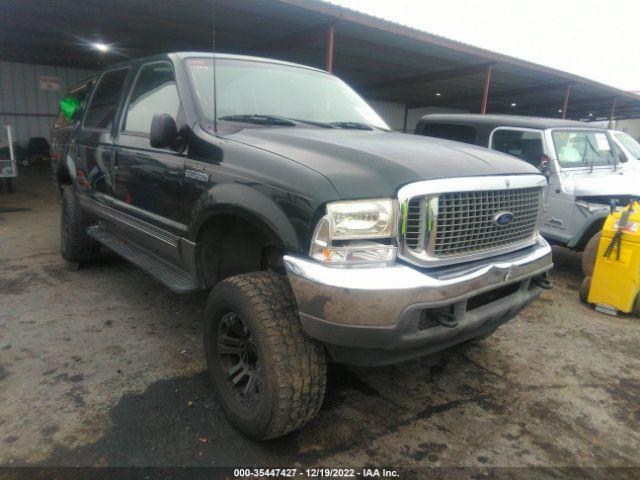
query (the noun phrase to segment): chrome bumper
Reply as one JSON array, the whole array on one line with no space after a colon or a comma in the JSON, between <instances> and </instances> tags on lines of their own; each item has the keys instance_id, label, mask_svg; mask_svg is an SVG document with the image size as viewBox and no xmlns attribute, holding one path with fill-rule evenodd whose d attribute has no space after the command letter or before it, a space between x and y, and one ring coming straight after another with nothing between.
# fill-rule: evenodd
<instances>
[{"instance_id":1,"label":"chrome bumper","mask_svg":"<svg viewBox=\"0 0 640 480\"><path fill-rule=\"evenodd\" d=\"M297 302L303 327L321 324L328 328L335 326L339 330L344 326L356 331L375 330L397 330L408 317L415 317L415 311L462 303L463 313L466 306L466 300L488 291L526 280L542 274L552 268L551 248L545 240L539 237L534 246L504 255L465 264L433 269L422 269L398 263L387 267L363 268L333 268L324 266L314 261L286 255L284 260L289 279ZM521 308L534 297L525 295L515 303L512 299L510 309ZM334 342L345 345L338 337ZM311 336L319 337L306 329Z\"/></svg>"}]
</instances>

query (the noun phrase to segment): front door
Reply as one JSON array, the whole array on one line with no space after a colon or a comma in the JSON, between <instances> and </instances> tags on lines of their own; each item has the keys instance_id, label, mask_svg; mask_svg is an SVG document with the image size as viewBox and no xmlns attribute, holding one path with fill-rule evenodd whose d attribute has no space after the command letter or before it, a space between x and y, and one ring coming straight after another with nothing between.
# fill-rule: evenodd
<instances>
[{"instance_id":1,"label":"front door","mask_svg":"<svg viewBox=\"0 0 640 480\"><path fill-rule=\"evenodd\" d=\"M183 115L172 65L164 60L144 65L138 71L125 106L119 132L114 145L114 194L118 208L147 222L178 235L184 232L183 185L185 158L182 153L169 148L163 149L150 147L149 134L153 116L157 114L169 114L174 118L179 126L184 123Z\"/></svg>"}]
</instances>

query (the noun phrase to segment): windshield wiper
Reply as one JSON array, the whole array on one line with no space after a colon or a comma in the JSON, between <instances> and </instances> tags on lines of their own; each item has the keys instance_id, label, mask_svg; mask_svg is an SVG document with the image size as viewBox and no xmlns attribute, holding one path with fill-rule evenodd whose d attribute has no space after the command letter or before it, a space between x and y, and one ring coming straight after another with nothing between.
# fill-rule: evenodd
<instances>
[{"instance_id":1,"label":"windshield wiper","mask_svg":"<svg viewBox=\"0 0 640 480\"><path fill-rule=\"evenodd\" d=\"M217 118L218 120L238 122L243 122L264 125L289 126L297 126L294 121L281 117L271 115L251 114L238 114L236 115L229 115Z\"/></svg>"},{"instance_id":2,"label":"windshield wiper","mask_svg":"<svg viewBox=\"0 0 640 480\"><path fill-rule=\"evenodd\" d=\"M330 122L330 125L334 125L334 126L346 129L369 130L374 130L371 126L364 123L359 122L345 121L340 121L336 122Z\"/></svg>"}]
</instances>

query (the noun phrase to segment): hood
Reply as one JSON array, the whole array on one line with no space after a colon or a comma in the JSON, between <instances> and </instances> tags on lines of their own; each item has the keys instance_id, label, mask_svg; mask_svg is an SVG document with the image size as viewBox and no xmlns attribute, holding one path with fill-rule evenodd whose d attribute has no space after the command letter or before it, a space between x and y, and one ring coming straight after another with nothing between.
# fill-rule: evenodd
<instances>
[{"instance_id":1,"label":"hood","mask_svg":"<svg viewBox=\"0 0 640 480\"><path fill-rule=\"evenodd\" d=\"M605 172L598 172L574 174L562 180L562 185L565 192L576 197L601 196L640 195L640 175L632 171L614 171L610 170Z\"/></svg>"},{"instance_id":2,"label":"hood","mask_svg":"<svg viewBox=\"0 0 640 480\"><path fill-rule=\"evenodd\" d=\"M510 174L532 174L540 172L527 163L505 154L466 144L422 136L392 132L295 127L257 128L245 128L224 137L269 151L306 166L325 176L334 186L342 198L390 197L395 195L399 187L412 182L445 178Z\"/></svg>"}]
</instances>

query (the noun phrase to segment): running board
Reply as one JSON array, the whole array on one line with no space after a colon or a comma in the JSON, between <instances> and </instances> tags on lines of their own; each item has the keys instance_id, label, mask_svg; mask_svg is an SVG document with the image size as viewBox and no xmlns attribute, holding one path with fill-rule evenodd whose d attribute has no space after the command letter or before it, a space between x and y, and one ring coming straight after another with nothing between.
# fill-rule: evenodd
<instances>
[{"instance_id":1,"label":"running board","mask_svg":"<svg viewBox=\"0 0 640 480\"><path fill-rule=\"evenodd\" d=\"M125 240L99 225L88 227L87 234L92 238L151 275L165 285L174 292L182 294L192 292L198 289L197 285L191 279L188 272L172 265L152 254L147 252L136 245Z\"/></svg>"}]
</instances>

